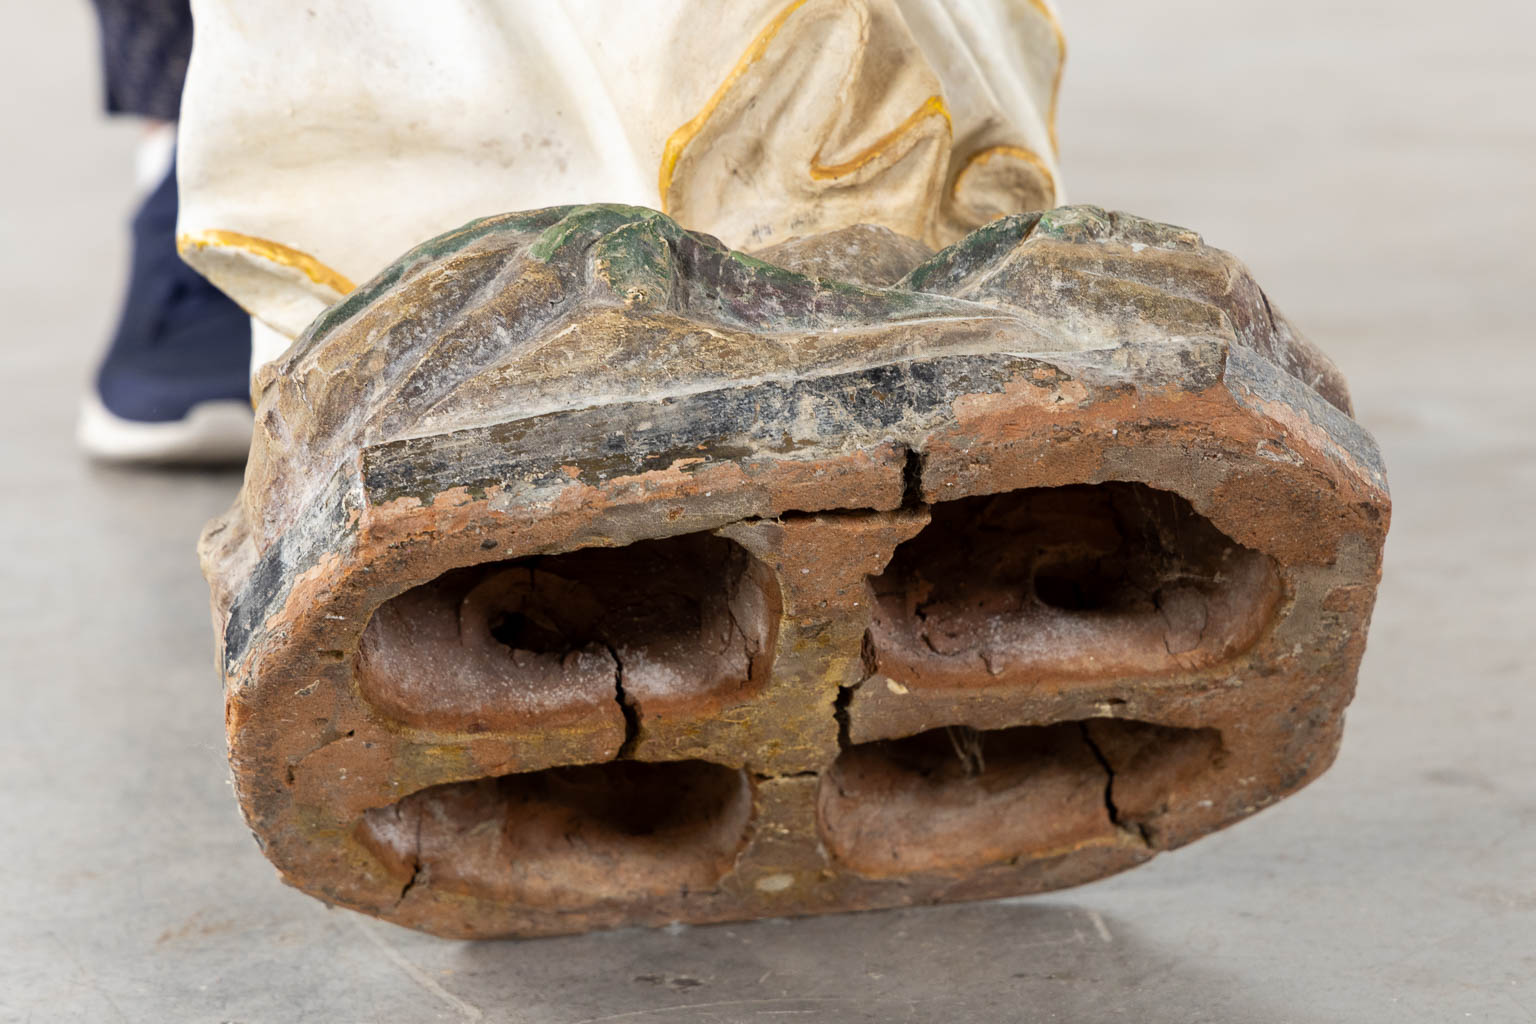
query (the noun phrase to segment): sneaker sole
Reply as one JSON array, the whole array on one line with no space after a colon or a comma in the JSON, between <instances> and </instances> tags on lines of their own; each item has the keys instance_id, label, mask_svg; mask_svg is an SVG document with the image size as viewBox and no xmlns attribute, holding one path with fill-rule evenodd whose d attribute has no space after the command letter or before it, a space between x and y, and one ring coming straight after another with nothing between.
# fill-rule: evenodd
<instances>
[{"instance_id":1,"label":"sneaker sole","mask_svg":"<svg viewBox=\"0 0 1536 1024\"><path fill-rule=\"evenodd\" d=\"M222 400L199 403L180 420L152 423L125 419L109 411L95 394L89 394L82 401L76 434L78 445L91 457L104 462L159 464L175 463L238 464L244 461L250 446L253 418L249 404L235 400Z\"/></svg>"}]
</instances>

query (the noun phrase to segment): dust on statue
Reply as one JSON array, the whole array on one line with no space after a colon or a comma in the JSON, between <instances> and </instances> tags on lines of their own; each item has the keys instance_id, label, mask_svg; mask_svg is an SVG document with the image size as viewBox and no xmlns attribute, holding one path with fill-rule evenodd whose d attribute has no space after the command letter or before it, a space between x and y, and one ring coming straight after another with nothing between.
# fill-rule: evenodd
<instances>
[{"instance_id":1,"label":"dust on statue","mask_svg":"<svg viewBox=\"0 0 1536 1024\"><path fill-rule=\"evenodd\" d=\"M446 936L541 935L636 923L703 922L1017 895L1098 879L1243 818L1319 776L1336 754L1374 599L1390 504L1379 456L1335 367L1280 316L1242 265L1187 230L1059 201L1052 121L1062 45L1044 3L832 2L689 4L380 2L362 22L322 8L290 21L285 0L257 13L216 0L202 4L183 127L183 254L291 343L256 374L257 430L240 498L204 535L236 788L249 824L286 881L327 901Z\"/></svg>"}]
</instances>

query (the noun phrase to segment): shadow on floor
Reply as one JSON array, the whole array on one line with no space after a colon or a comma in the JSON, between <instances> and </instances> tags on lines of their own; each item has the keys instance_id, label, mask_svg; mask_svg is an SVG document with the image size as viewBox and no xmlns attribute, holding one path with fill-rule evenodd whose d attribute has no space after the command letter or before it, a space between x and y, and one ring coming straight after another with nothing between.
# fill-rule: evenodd
<instances>
[{"instance_id":1,"label":"shadow on floor","mask_svg":"<svg viewBox=\"0 0 1536 1024\"><path fill-rule=\"evenodd\" d=\"M1077 906L1017 900L704 927L622 931L544 940L467 943L452 957L452 978L444 983L488 1021L625 1022L710 1022L803 1019L819 1021L1102 1021L1123 1016L1143 1024L1209 1021L1265 1023L1284 1019L1179 950L1153 948L1115 918Z\"/></svg>"}]
</instances>

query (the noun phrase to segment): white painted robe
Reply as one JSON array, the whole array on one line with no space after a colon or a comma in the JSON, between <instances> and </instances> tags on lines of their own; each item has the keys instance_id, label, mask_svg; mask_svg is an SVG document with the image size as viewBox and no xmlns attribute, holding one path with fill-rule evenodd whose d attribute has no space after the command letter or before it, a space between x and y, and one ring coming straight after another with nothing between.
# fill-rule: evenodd
<instances>
[{"instance_id":1,"label":"white painted robe","mask_svg":"<svg viewBox=\"0 0 1536 1024\"><path fill-rule=\"evenodd\" d=\"M183 257L278 334L277 346L298 335L317 313L421 241L482 215L561 204L615 202L660 208L684 224L746 250L858 222L879 224L939 247L1001 214L1056 205L1061 200L1052 121L1064 47L1048 0L377 0L319 3L309 0L194 0L196 35L180 123L180 247Z\"/></svg>"}]
</instances>

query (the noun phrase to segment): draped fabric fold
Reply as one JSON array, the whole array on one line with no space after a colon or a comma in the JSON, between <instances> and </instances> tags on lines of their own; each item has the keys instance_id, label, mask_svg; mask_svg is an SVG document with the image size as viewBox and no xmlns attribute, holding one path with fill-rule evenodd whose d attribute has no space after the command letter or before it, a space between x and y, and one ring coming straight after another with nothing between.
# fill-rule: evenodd
<instances>
[{"instance_id":1,"label":"draped fabric fold","mask_svg":"<svg viewBox=\"0 0 1536 1024\"><path fill-rule=\"evenodd\" d=\"M182 110L179 245L183 257L279 334L295 338L318 313L413 246L478 216L568 203L615 202L661 208L685 225L749 250L856 223L873 223L940 247L997 216L1061 202L1052 121L1063 51L1055 16L1042 0L729 0L708 6L685 0L436 0L376 0L364 5L315 5L294 0L194 0L197 34Z\"/></svg>"}]
</instances>

